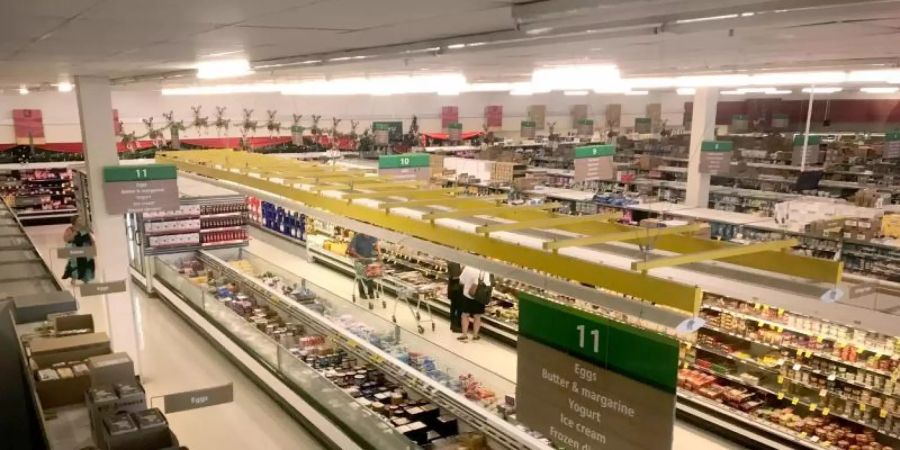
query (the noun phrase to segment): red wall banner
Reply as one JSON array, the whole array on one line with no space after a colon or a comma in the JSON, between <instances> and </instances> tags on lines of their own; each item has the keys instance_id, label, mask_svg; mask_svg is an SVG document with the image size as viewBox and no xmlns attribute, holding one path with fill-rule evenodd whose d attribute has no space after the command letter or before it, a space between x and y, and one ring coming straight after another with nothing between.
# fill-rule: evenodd
<instances>
[{"instance_id":1,"label":"red wall banner","mask_svg":"<svg viewBox=\"0 0 900 450\"><path fill-rule=\"evenodd\" d=\"M502 128L503 113L503 109L502 105L489 105L485 107L484 112L485 124L490 128L495 128L497 129Z\"/></svg>"},{"instance_id":2,"label":"red wall banner","mask_svg":"<svg viewBox=\"0 0 900 450\"><path fill-rule=\"evenodd\" d=\"M45 143L45 136L41 110L37 109L14 109L13 114L14 130L17 144L24 145Z\"/></svg>"},{"instance_id":3,"label":"red wall banner","mask_svg":"<svg viewBox=\"0 0 900 450\"><path fill-rule=\"evenodd\" d=\"M441 112L441 119L442 129L446 129L450 123L454 123L459 121L459 112L457 106L443 106Z\"/></svg>"}]
</instances>

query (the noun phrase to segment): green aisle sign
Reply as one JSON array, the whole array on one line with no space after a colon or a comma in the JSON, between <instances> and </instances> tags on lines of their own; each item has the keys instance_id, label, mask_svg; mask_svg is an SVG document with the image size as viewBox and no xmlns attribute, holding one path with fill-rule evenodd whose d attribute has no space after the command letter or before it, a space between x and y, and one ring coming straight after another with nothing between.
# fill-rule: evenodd
<instances>
[{"instance_id":1,"label":"green aisle sign","mask_svg":"<svg viewBox=\"0 0 900 450\"><path fill-rule=\"evenodd\" d=\"M520 312L519 334L572 355L585 361L671 393L675 392L677 385L677 374L679 350L677 341L664 335L647 331L526 294L520 294L519 300Z\"/></svg>"},{"instance_id":2,"label":"green aisle sign","mask_svg":"<svg viewBox=\"0 0 900 450\"><path fill-rule=\"evenodd\" d=\"M171 164L149 164L145 165L109 166L103 167L103 174L104 182L142 181L161 180L177 179L177 171L175 166Z\"/></svg>"},{"instance_id":3,"label":"green aisle sign","mask_svg":"<svg viewBox=\"0 0 900 450\"><path fill-rule=\"evenodd\" d=\"M577 159L584 158L607 157L614 156L615 152L615 145L592 145L588 146L576 147L574 157Z\"/></svg>"},{"instance_id":4,"label":"green aisle sign","mask_svg":"<svg viewBox=\"0 0 900 450\"><path fill-rule=\"evenodd\" d=\"M733 151L734 146L732 141L703 141L701 145L701 152L729 152Z\"/></svg>"},{"instance_id":5,"label":"green aisle sign","mask_svg":"<svg viewBox=\"0 0 900 450\"><path fill-rule=\"evenodd\" d=\"M822 135L809 135L808 142L809 146L817 145L821 144L822 140ZM793 147L802 147L804 144L804 134L798 134L794 136L793 143Z\"/></svg>"},{"instance_id":6,"label":"green aisle sign","mask_svg":"<svg viewBox=\"0 0 900 450\"><path fill-rule=\"evenodd\" d=\"M407 153L409 154L387 155L380 155L378 165L379 169L418 168L425 167L429 167L430 161L429 155L424 153Z\"/></svg>"}]
</instances>

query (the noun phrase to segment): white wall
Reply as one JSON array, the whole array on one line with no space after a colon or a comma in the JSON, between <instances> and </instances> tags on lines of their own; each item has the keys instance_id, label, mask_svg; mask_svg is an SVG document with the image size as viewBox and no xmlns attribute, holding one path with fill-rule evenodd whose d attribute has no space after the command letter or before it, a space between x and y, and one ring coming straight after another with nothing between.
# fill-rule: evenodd
<instances>
[{"instance_id":1,"label":"white wall","mask_svg":"<svg viewBox=\"0 0 900 450\"><path fill-rule=\"evenodd\" d=\"M254 109L253 118L263 127L256 132L258 136L268 135L264 127L268 109L276 109L284 131L291 123L291 114L303 114L302 125L310 127L312 114L323 115L320 126L330 128L332 116L343 119L338 130L349 132L351 119L360 121L359 133L374 120L398 119L403 121L407 130L411 117L417 115L421 131L440 131L440 112L442 106L457 105L464 130L481 130L485 106L498 104L504 107L503 134L517 136L521 119L526 119L528 105L546 104L546 120L557 123L557 131L564 132L571 128L570 109L573 104L589 104L589 117L594 119L596 128L604 128L606 104L617 103L622 105L621 125L632 126L636 117L646 117L646 104L662 103L662 119L667 119L670 126L681 126L684 105L691 97L655 93L648 96L600 96L568 97L558 93L529 96L511 96L506 93L469 93L454 97L426 95L328 97L284 96L280 94L244 94L197 96L161 96L158 91L127 91L113 92L113 107L119 110L120 119L124 121L126 132L137 131L138 136L147 132L140 119L152 116L157 126L163 123L162 112L174 111L176 120L184 120L189 123L193 118L191 106L202 105L202 115L209 117L210 123L214 120L216 106L227 106L226 116L234 123L242 121L242 108ZM12 110L22 108L42 109L47 142L73 142L81 140L75 93L41 92L24 95L0 95L0 143L13 143ZM189 128L182 137L196 137L198 132ZM236 137L240 133L232 126L228 134ZM216 128L210 127L209 136L216 136Z\"/></svg>"}]
</instances>

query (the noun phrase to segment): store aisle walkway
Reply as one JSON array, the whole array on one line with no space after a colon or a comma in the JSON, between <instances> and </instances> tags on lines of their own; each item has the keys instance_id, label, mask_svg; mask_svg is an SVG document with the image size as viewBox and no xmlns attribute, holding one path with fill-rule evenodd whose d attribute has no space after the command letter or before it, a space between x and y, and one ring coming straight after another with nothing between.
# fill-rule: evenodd
<instances>
[{"instance_id":1,"label":"store aisle walkway","mask_svg":"<svg viewBox=\"0 0 900 450\"><path fill-rule=\"evenodd\" d=\"M309 263L303 249L267 232L251 227L250 234L252 238L249 248L250 252L333 292L341 294L342 298L349 298L352 287L352 279L322 265ZM427 330L422 336L426 339L445 349L492 371L506 379L515 382L517 358L515 348L511 347L488 338L475 342L462 343L456 340L456 335L449 331L449 321L435 315L436 331ZM673 450L692 450L696 449L711 450L735 450L745 448L681 421L676 421L674 436ZM398 322L400 326L415 333L415 321L405 306L398 309ZM390 298L386 311L379 305L372 311L390 321L394 301Z\"/></svg>"},{"instance_id":2,"label":"store aisle walkway","mask_svg":"<svg viewBox=\"0 0 900 450\"><path fill-rule=\"evenodd\" d=\"M169 414L167 418L182 444L194 450L301 449L315 450L323 448L265 393L259 388L180 317L159 299L148 297L139 287L132 290L139 307L142 330L142 348L143 380L148 397L234 382L234 402L198 410ZM64 225L25 228L44 258L52 264L57 278L62 274L63 260L47 259L60 246ZM105 306L101 297L80 299L80 311L93 313L99 331L106 331ZM98 273L104 263L98 260Z\"/></svg>"}]
</instances>

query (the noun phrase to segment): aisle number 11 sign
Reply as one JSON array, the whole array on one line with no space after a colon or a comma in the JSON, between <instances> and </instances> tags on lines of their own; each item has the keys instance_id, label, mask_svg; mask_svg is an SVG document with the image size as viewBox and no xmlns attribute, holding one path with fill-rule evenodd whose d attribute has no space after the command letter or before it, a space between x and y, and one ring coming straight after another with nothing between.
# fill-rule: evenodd
<instances>
[{"instance_id":1,"label":"aisle number 11 sign","mask_svg":"<svg viewBox=\"0 0 900 450\"><path fill-rule=\"evenodd\" d=\"M672 444L678 364L678 343L670 337L640 329L523 293L519 298L520 312L517 382L517 415L522 423L545 436L558 446L578 450L624 449L669 449Z\"/></svg>"},{"instance_id":2,"label":"aisle number 11 sign","mask_svg":"<svg viewBox=\"0 0 900 450\"><path fill-rule=\"evenodd\" d=\"M110 214L122 214L130 212L152 212L178 210L179 204L179 195L177 181L177 170L175 166L170 164L150 164L137 166L107 166L103 168L105 206Z\"/></svg>"}]
</instances>

